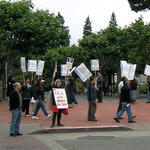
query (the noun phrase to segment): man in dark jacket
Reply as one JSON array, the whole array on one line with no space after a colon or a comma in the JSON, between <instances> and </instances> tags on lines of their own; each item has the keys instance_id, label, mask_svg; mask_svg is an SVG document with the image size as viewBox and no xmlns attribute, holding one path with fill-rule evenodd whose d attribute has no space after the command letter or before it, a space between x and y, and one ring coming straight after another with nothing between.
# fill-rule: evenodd
<instances>
[{"instance_id":1,"label":"man in dark jacket","mask_svg":"<svg viewBox=\"0 0 150 150\"><path fill-rule=\"evenodd\" d=\"M121 89L121 100L122 108L118 113L116 117L114 117L114 119L117 123L121 122L118 120L122 115L126 110L128 117L128 123L134 123L136 122L132 120L132 111L130 103L131 103L130 97L130 93L129 84L130 86L129 80L124 80L123 83L124 85Z\"/></svg>"},{"instance_id":2,"label":"man in dark jacket","mask_svg":"<svg viewBox=\"0 0 150 150\"><path fill-rule=\"evenodd\" d=\"M22 112L25 112L25 117L28 117L29 115L29 110L30 102L32 95L32 90L30 82L30 78L28 76L26 79L26 83L27 84L23 85L22 89L23 95L23 107Z\"/></svg>"},{"instance_id":3,"label":"man in dark jacket","mask_svg":"<svg viewBox=\"0 0 150 150\"><path fill-rule=\"evenodd\" d=\"M97 71L97 79L96 77L97 81L97 99L98 99L97 103L102 103L103 99L102 101L102 91L103 81L102 76L100 71Z\"/></svg>"},{"instance_id":4,"label":"man in dark jacket","mask_svg":"<svg viewBox=\"0 0 150 150\"><path fill-rule=\"evenodd\" d=\"M96 96L95 82L96 79L92 76L91 78L90 76L90 82L88 90L88 94L87 99L89 104L88 115L88 121L98 121L95 117L96 109L97 107L96 102L96 98L97 94Z\"/></svg>"},{"instance_id":5,"label":"man in dark jacket","mask_svg":"<svg viewBox=\"0 0 150 150\"><path fill-rule=\"evenodd\" d=\"M15 89L12 93L11 91L10 98L10 110L12 114L12 118L10 126L10 136L11 136L24 135L19 132L19 126L21 121L22 109L22 96L20 92L21 88L21 87L20 83L16 82L14 86Z\"/></svg>"}]
</instances>

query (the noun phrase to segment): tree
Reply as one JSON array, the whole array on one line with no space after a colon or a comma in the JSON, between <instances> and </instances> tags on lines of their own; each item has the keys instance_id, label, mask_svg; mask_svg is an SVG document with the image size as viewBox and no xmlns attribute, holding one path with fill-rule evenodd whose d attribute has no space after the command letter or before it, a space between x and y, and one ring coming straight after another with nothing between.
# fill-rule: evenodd
<instances>
[{"instance_id":1,"label":"tree","mask_svg":"<svg viewBox=\"0 0 150 150\"><path fill-rule=\"evenodd\" d=\"M7 1L9 2L3 1L0 2L0 16L1 20L0 25L0 41L1 39L3 44L0 49L4 52L8 54L7 59L9 68L8 69L10 75L12 72L12 66L16 57L25 56L29 54L36 55L34 56L45 54L48 48L55 48L65 46L69 46L69 41L70 37L68 27L63 26L61 20L53 14L50 14L48 10L42 11L44 10L39 10L33 11L33 3L29 0L24 0L16 2Z\"/></svg>"},{"instance_id":2,"label":"tree","mask_svg":"<svg viewBox=\"0 0 150 150\"><path fill-rule=\"evenodd\" d=\"M145 65L146 64L150 64L150 54L149 56L150 48L150 33L147 31L150 31L150 24L144 24L143 18L141 16L140 18L130 25L127 30L128 34L128 41L127 41L129 45L128 54L128 59L130 63L134 63L137 64L137 70L139 73L143 73Z\"/></svg>"},{"instance_id":3,"label":"tree","mask_svg":"<svg viewBox=\"0 0 150 150\"><path fill-rule=\"evenodd\" d=\"M87 36L91 35L92 31L91 22L89 16L86 18L85 24L83 28L83 35L86 36Z\"/></svg>"},{"instance_id":4,"label":"tree","mask_svg":"<svg viewBox=\"0 0 150 150\"><path fill-rule=\"evenodd\" d=\"M112 12L111 19L109 22L109 25L112 25L117 27L118 25L117 26L116 16L114 12Z\"/></svg>"},{"instance_id":5,"label":"tree","mask_svg":"<svg viewBox=\"0 0 150 150\"><path fill-rule=\"evenodd\" d=\"M139 11L145 11L150 10L150 1L148 0L128 0L129 3L132 11L138 12Z\"/></svg>"}]
</instances>

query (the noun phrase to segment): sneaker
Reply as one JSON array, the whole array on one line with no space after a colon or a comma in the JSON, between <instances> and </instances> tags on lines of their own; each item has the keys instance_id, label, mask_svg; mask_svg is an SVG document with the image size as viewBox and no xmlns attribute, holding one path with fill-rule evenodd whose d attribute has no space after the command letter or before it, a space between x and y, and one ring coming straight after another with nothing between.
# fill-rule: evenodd
<instances>
[{"instance_id":1,"label":"sneaker","mask_svg":"<svg viewBox=\"0 0 150 150\"><path fill-rule=\"evenodd\" d=\"M29 117L29 115L25 115L25 117Z\"/></svg>"},{"instance_id":2,"label":"sneaker","mask_svg":"<svg viewBox=\"0 0 150 150\"><path fill-rule=\"evenodd\" d=\"M74 106L78 106L78 102L77 104L71 104Z\"/></svg>"},{"instance_id":3,"label":"sneaker","mask_svg":"<svg viewBox=\"0 0 150 150\"><path fill-rule=\"evenodd\" d=\"M120 121L116 118L113 119L118 123L120 123Z\"/></svg>"},{"instance_id":4,"label":"sneaker","mask_svg":"<svg viewBox=\"0 0 150 150\"><path fill-rule=\"evenodd\" d=\"M32 119L36 120L40 119L38 117L34 116L32 116Z\"/></svg>"},{"instance_id":5,"label":"sneaker","mask_svg":"<svg viewBox=\"0 0 150 150\"><path fill-rule=\"evenodd\" d=\"M49 118L51 118L53 116L49 114L49 115L46 116Z\"/></svg>"},{"instance_id":6,"label":"sneaker","mask_svg":"<svg viewBox=\"0 0 150 150\"><path fill-rule=\"evenodd\" d=\"M132 121L128 121L128 123L135 123L135 121L131 120Z\"/></svg>"}]
</instances>

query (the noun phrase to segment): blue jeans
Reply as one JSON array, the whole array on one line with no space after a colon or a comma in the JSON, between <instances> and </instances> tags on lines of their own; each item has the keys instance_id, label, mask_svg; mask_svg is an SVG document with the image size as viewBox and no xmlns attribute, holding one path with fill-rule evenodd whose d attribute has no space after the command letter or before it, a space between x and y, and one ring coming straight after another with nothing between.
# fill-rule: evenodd
<instances>
[{"instance_id":1,"label":"blue jeans","mask_svg":"<svg viewBox=\"0 0 150 150\"><path fill-rule=\"evenodd\" d=\"M133 103L137 100L134 99L133 93L134 95L134 90L131 90L130 93L131 102Z\"/></svg>"},{"instance_id":2,"label":"blue jeans","mask_svg":"<svg viewBox=\"0 0 150 150\"><path fill-rule=\"evenodd\" d=\"M78 103L74 94L74 92L75 91L71 90L69 91L68 92L68 103L70 103L74 102L75 104L79 104Z\"/></svg>"},{"instance_id":3,"label":"blue jeans","mask_svg":"<svg viewBox=\"0 0 150 150\"><path fill-rule=\"evenodd\" d=\"M48 114L48 113L45 108L45 106L43 102L42 98L38 98L39 102L40 103L37 103L34 113L33 117L34 116L36 116L40 108L41 108L45 115L46 117Z\"/></svg>"},{"instance_id":4,"label":"blue jeans","mask_svg":"<svg viewBox=\"0 0 150 150\"><path fill-rule=\"evenodd\" d=\"M12 118L10 126L10 134L15 133L19 133L19 128L21 120L22 112L22 110L18 111L20 110L11 110L12 116Z\"/></svg>"},{"instance_id":5,"label":"blue jeans","mask_svg":"<svg viewBox=\"0 0 150 150\"><path fill-rule=\"evenodd\" d=\"M148 91L147 96L147 102L150 102L150 91Z\"/></svg>"},{"instance_id":6,"label":"blue jeans","mask_svg":"<svg viewBox=\"0 0 150 150\"><path fill-rule=\"evenodd\" d=\"M122 104L122 109L120 110L115 118L119 119L126 110L128 117L128 121L132 121L132 111L131 106L127 106L128 103L124 102Z\"/></svg>"}]
</instances>

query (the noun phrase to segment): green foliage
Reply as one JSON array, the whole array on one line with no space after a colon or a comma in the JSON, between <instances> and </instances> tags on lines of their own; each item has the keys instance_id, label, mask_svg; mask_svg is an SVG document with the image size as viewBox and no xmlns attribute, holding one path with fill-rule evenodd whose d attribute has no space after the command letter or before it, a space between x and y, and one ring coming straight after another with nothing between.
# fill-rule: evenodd
<instances>
[{"instance_id":1,"label":"green foliage","mask_svg":"<svg viewBox=\"0 0 150 150\"><path fill-rule=\"evenodd\" d=\"M1 53L0 58L6 59L8 63L9 68L8 69L11 73L13 68L12 66L14 63L14 57L20 58L19 57L21 56L32 55L36 56L45 54L49 48L56 48L64 46L69 46L69 40L70 38L69 31L68 27L63 26L62 19L60 19L60 14L59 17L58 17L53 14L50 14L48 10L39 10L33 11L34 6L31 0L25 0L14 2L10 1L6 1L2 0L4 1L0 1L0 16L1 20L0 25L0 42L2 43L0 46L0 51Z\"/></svg>"},{"instance_id":2,"label":"green foliage","mask_svg":"<svg viewBox=\"0 0 150 150\"><path fill-rule=\"evenodd\" d=\"M111 19L109 22L109 25L112 25L117 27L118 25L117 26L116 16L114 12L112 12Z\"/></svg>"},{"instance_id":3,"label":"green foliage","mask_svg":"<svg viewBox=\"0 0 150 150\"><path fill-rule=\"evenodd\" d=\"M91 22L89 16L86 18L85 24L83 28L83 35L86 36L87 36L91 35L92 31Z\"/></svg>"},{"instance_id":4,"label":"green foliage","mask_svg":"<svg viewBox=\"0 0 150 150\"><path fill-rule=\"evenodd\" d=\"M150 10L150 1L148 0L128 0L129 3L132 10L133 11L138 12L139 11L143 11Z\"/></svg>"}]
</instances>

